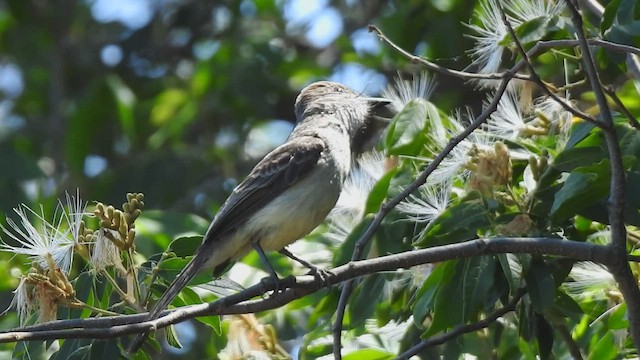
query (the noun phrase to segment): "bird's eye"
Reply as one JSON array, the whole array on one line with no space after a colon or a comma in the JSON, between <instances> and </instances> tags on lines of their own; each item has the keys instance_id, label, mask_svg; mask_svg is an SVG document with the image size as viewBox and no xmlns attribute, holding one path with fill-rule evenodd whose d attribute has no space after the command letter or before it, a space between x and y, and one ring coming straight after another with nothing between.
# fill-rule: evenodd
<instances>
[{"instance_id":1,"label":"bird's eye","mask_svg":"<svg viewBox=\"0 0 640 360\"><path fill-rule=\"evenodd\" d=\"M335 92L342 93L343 91L343 89L339 87L335 87L334 90Z\"/></svg>"}]
</instances>

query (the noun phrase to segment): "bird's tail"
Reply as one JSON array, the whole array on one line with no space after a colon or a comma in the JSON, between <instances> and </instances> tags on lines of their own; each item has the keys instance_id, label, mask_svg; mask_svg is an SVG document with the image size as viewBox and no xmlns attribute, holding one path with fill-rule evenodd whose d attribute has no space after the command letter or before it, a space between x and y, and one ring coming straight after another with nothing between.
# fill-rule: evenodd
<instances>
[{"instance_id":1,"label":"bird's tail","mask_svg":"<svg viewBox=\"0 0 640 360\"><path fill-rule=\"evenodd\" d=\"M162 296L156 303L153 308L148 314L145 321L149 321L154 320L159 317L162 312L198 272L207 259L202 253L201 251L198 251L191 260L176 277ZM137 335L133 341L129 346L128 352L132 354L136 352L137 350L147 338L148 334L146 331Z\"/></svg>"}]
</instances>

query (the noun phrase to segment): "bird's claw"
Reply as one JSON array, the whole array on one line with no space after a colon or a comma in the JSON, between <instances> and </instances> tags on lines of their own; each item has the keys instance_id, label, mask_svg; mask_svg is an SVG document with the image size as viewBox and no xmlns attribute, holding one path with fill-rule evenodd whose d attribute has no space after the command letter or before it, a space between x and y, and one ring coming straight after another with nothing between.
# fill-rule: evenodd
<instances>
[{"instance_id":1,"label":"bird's claw","mask_svg":"<svg viewBox=\"0 0 640 360\"><path fill-rule=\"evenodd\" d=\"M315 266L309 267L310 271L306 274L311 275L312 275L325 286L331 285L330 284L330 280L335 274L329 270L321 267Z\"/></svg>"}]
</instances>

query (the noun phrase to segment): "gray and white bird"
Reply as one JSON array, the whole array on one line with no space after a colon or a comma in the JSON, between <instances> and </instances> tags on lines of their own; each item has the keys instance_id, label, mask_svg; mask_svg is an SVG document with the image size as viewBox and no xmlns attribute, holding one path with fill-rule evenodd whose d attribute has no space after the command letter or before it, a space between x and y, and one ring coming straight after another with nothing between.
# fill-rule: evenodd
<instances>
[{"instance_id":1,"label":"gray and white bird","mask_svg":"<svg viewBox=\"0 0 640 360\"><path fill-rule=\"evenodd\" d=\"M187 266L182 270L148 315L147 320L155 320L196 274L204 270L212 270L216 277L233 262L243 257L255 248L272 275L276 276L265 257L264 251L283 251L287 254L285 247L308 234L324 220L336 203L350 169L354 153L360 149L374 116L375 110L389 103L387 99L362 96L345 86L335 82L321 81L310 84L302 90L295 102L296 125L284 144L280 145L264 157L244 180L236 187L217 213L204 236L202 243ZM129 351L134 353L148 335L142 332L130 345Z\"/></svg>"}]
</instances>

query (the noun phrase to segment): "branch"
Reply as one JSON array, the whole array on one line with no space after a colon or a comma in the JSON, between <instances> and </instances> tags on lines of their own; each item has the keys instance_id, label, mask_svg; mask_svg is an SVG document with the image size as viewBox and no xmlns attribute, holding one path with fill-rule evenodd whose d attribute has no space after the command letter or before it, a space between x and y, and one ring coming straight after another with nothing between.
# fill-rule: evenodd
<instances>
[{"instance_id":1,"label":"branch","mask_svg":"<svg viewBox=\"0 0 640 360\"><path fill-rule=\"evenodd\" d=\"M288 289L266 299L250 300L272 291L276 287L269 276L259 283L242 291L209 303L187 306L164 312L162 317L155 320L139 322L145 318L147 314L140 314L78 320L61 320L45 324L9 330L0 333L0 343L36 340L82 338L103 339L156 330L194 317L229 314L253 313L273 309L326 287L325 282L310 275L295 277L288 277L282 280L281 289L283 285ZM609 265L614 258L609 254L611 248L595 244L554 238L485 238L396 254L360 261L351 262L331 270L329 283L339 283L375 273L405 269L418 265L470 257L508 253L515 253L560 256L580 261L590 261Z\"/></svg>"},{"instance_id":2,"label":"branch","mask_svg":"<svg viewBox=\"0 0 640 360\"><path fill-rule=\"evenodd\" d=\"M401 360L407 360L421 351L429 347L440 345L460 335L485 328L489 326L499 318L507 313L515 310L517 304L526 292L526 288L520 288L509 302L508 304L492 313L485 318L474 323L456 326L450 331L437 336L432 337L421 342L399 355L396 359Z\"/></svg>"},{"instance_id":3,"label":"branch","mask_svg":"<svg viewBox=\"0 0 640 360\"><path fill-rule=\"evenodd\" d=\"M636 129L636 130L640 130L640 123L635 117L626 107L620 99L612 88L607 87L603 86L603 89L605 92L613 101L620 110L627 118L629 121L629 125Z\"/></svg>"},{"instance_id":4,"label":"branch","mask_svg":"<svg viewBox=\"0 0 640 360\"><path fill-rule=\"evenodd\" d=\"M618 283L627 305L627 311L631 334L636 348L640 350L640 290L628 264L625 260L627 255L627 238L624 220L625 194L625 176L620 148L612 117L602 87L598 72L584 34L582 18L578 10L570 0L565 0L571 16L583 56L582 60L585 72L593 90L599 107L602 120L606 126L603 128L610 159L611 178L609 204L609 222L611 229L611 251L613 258L608 267Z\"/></svg>"},{"instance_id":5,"label":"branch","mask_svg":"<svg viewBox=\"0 0 640 360\"><path fill-rule=\"evenodd\" d=\"M500 80L505 78L506 72L500 73L481 74L451 69L441 66L421 57L412 54L403 49L388 38L379 28L374 25L369 25L368 30L375 33L379 39L408 59L413 63L419 64L429 69L440 73L446 75L459 78L465 80ZM563 40L555 40L539 41L533 46L529 52L529 56L534 56L544 51L552 48L573 47L579 46L578 40L572 39L565 39ZM588 39L589 45L597 46L619 52L626 53L630 53L640 55L640 48L635 47L628 45L616 43L600 39ZM511 77L532 82L534 80L528 75L516 73Z\"/></svg>"},{"instance_id":6,"label":"branch","mask_svg":"<svg viewBox=\"0 0 640 360\"><path fill-rule=\"evenodd\" d=\"M368 25L368 31L376 33L380 40L386 43L399 53L406 57L412 62L422 65L431 70L447 75L467 80L501 80L507 77L507 72L499 73L481 74L455 70L440 66L421 57L412 54L403 49L385 36L379 28L374 25ZM528 75L514 73L508 76L511 78L517 78L523 80L531 80Z\"/></svg>"}]
</instances>

